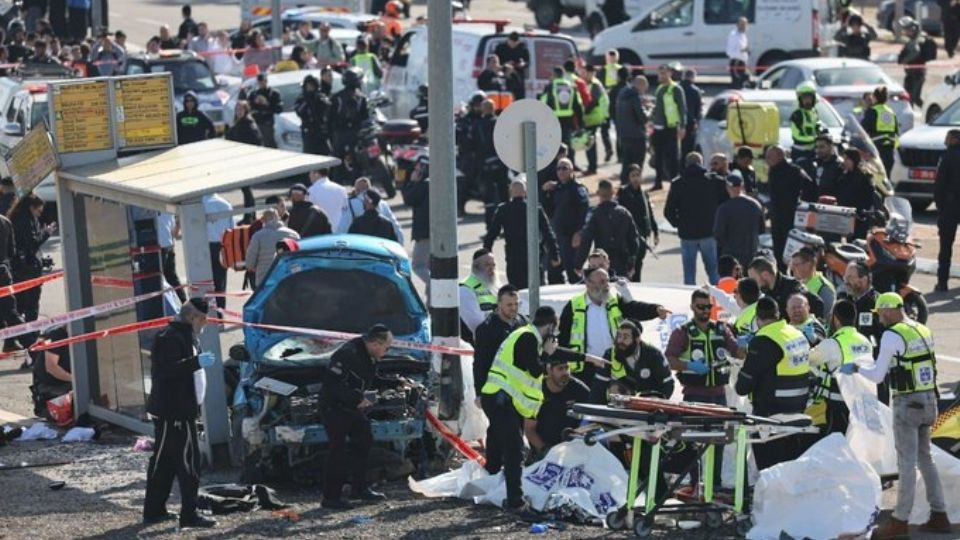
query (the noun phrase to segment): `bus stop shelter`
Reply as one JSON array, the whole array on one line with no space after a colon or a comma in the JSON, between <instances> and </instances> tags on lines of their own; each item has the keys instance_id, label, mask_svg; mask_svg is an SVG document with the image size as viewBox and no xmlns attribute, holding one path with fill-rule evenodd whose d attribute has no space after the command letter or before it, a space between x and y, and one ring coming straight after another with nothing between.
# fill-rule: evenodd
<instances>
[{"instance_id":1,"label":"bus stop shelter","mask_svg":"<svg viewBox=\"0 0 960 540\"><path fill-rule=\"evenodd\" d=\"M338 165L337 158L289 152L214 139L134 156L69 167L57 171L57 189L60 218L67 307L70 311L160 290L159 263L160 256L154 224L157 213L172 213L180 219L189 297L212 292L211 252L207 233L207 223L224 217L223 213L207 216L202 202L205 195L227 192ZM150 348L155 330L128 333L71 345L75 415L86 414L140 433L153 434L153 427L146 414L146 398L150 390ZM210 463L223 463L228 455L229 427L222 361L207 371L207 388L202 408L203 432L201 446ZM132 307L114 310L69 323L71 336L162 316L164 300L158 297ZM201 349L212 352L222 360L219 325L210 324L200 335ZM229 213L240 214L250 211L241 206Z\"/></svg>"}]
</instances>

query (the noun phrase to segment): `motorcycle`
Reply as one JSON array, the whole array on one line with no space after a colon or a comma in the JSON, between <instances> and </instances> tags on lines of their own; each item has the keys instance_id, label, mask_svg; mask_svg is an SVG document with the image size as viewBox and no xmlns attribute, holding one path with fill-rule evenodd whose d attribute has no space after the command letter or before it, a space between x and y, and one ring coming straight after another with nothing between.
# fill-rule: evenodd
<instances>
[{"instance_id":1,"label":"motorcycle","mask_svg":"<svg viewBox=\"0 0 960 540\"><path fill-rule=\"evenodd\" d=\"M369 118L362 123L357 131L355 144L345 157L346 167L358 170L359 175L366 176L376 185L380 185L385 191L388 199L393 198L396 194L396 188L393 173L388 162L389 148L385 151L380 138L384 124L386 120L379 108L389 103L389 99L386 95L376 91L368 99Z\"/></svg>"}]
</instances>

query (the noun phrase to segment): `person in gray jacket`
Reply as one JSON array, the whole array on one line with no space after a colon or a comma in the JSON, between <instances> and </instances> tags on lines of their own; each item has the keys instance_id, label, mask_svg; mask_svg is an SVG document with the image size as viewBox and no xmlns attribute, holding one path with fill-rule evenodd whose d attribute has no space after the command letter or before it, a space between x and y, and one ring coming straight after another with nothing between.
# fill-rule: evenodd
<instances>
[{"instance_id":1,"label":"person in gray jacket","mask_svg":"<svg viewBox=\"0 0 960 540\"><path fill-rule=\"evenodd\" d=\"M276 244L285 239L299 240L300 236L297 232L283 225L275 209L269 208L262 213L263 228L256 232L251 238L247 250L245 261L246 269L254 271L253 284L254 289L265 278L271 267L276 254Z\"/></svg>"},{"instance_id":2,"label":"person in gray jacket","mask_svg":"<svg viewBox=\"0 0 960 540\"><path fill-rule=\"evenodd\" d=\"M647 143L647 131L648 113L643 101L649 86L646 76L638 75L632 79L632 83L624 88L618 95L614 113L614 122L619 146L618 151L621 161L621 172L620 176L622 185L626 185L629 180L629 169L631 165L636 164L642 168L646 157Z\"/></svg>"}]
</instances>

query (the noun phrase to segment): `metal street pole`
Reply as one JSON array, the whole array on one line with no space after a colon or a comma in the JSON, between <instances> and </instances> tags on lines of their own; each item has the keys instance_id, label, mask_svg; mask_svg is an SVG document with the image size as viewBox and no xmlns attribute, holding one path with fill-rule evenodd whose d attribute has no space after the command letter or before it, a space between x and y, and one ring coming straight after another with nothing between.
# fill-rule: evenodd
<instances>
[{"instance_id":1,"label":"metal street pole","mask_svg":"<svg viewBox=\"0 0 960 540\"><path fill-rule=\"evenodd\" d=\"M524 170L527 183L527 213L526 217L527 239L528 274L528 292L529 314L532 320L533 316L539 305L540 269L539 206L539 188L537 162L537 136L536 123L528 121L522 123L523 137Z\"/></svg>"},{"instance_id":2,"label":"metal street pole","mask_svg":"<svg viewBox=\"0 0 960 540\"><path fill-rule=\"evenodd\" d=\"M271 0L271 38L272 44L276 47L273 51L274 60L278 61L282 59L283 34L282 17L282 11L281 0Z\"/></svg>"},{"instance_id":3,"label":"metal street pole","mask_svg":"<svg viewBox=\"0 0 960 540\"><path fill-rule=\"evenodd\" d=\"M454 138L452 56L451 5L449 0L428 0L428 52L430 175L429 195L430 205L430 308L433 344L459 346L459 325L457 209ZM439 411L440 419L458 419L463 390L460 357L443 353L440 357L440 388Z\"/></svg>"}]
</instances>

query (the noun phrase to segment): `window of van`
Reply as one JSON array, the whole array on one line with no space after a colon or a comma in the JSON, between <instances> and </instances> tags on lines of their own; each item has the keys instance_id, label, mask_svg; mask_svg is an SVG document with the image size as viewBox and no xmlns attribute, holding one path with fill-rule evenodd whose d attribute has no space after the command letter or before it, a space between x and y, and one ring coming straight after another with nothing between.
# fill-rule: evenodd
<instances>
[{"instance_id":1,"label":"window of van","mask_svg":"<svg viewBox=\"0 0 960 540\"><path fill-rule=\"evenodd\" d=\"M735 25L740 17L746 17L750 23L753 23L755 18L755 0L706 0L704 6L704 21L706 24L727 25Z\"/></svg>"},{"instance_id":2,"label":"window of van","mask_svg":"<svg viewBox=\"0 0 960 540\"><path fill-rule=\"evenodd\" d=\"M33 102L31 110L31 121L30 125L31 129L44 123L45 121L49 126L48 116L49 118L49 109L46 102Z\"/></svg>"},{"instance_id":3,"label":"window of van","mask_svg":"<svg viewBox=\"0 0 960 540\"><path fill-rule=\"evenodd\" d=\"M656 9L640 21L633 30L635 32L661 28L681 27L690 26L693 20L693 14L694 0L670 0Z\"/></svg>"}]
</instances>

